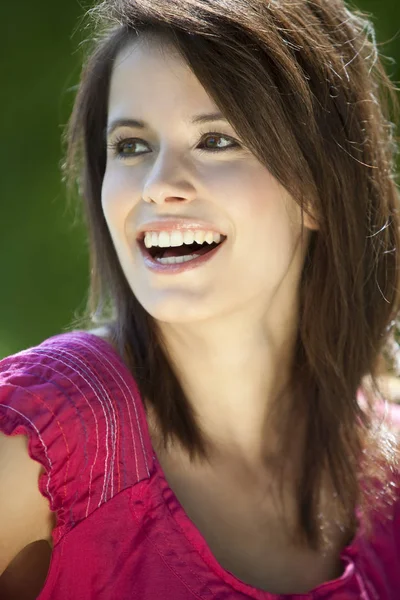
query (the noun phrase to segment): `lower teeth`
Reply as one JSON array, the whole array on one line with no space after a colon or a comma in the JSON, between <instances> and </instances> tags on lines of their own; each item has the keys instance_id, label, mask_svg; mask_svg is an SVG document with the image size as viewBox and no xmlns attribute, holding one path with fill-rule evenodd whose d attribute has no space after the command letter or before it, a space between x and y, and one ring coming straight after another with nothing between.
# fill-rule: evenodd
<instances>
[{"instance_id":1,"label":"lower teeth","mask_svg":"<svg viewBox=\"0 0 400 600\"><path fill-rule=\"evenodd\" d=\"M201 255L195 254L191 254L193 255L187 255L174 257L162 258L156 258L157 262L159 262L162 264L173 264L187 262L196 258L200 256Z\"/></svg>"}]
</instances>

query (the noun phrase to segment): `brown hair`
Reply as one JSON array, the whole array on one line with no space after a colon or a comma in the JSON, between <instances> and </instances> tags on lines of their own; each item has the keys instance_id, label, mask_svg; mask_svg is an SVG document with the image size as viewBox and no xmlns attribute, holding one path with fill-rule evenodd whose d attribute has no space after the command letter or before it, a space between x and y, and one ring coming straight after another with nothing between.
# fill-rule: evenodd
<instances>
[{"instance_id":1,"label":"brown hair","mask_svg":"<svg viewBox=\"0 0 400 600\"><path fill-rule=\"evenodd\" d=\"M116 54L143 33L151 32L172 41L210 96L257 158L289 192L303 210L317 216L319 230L312 233L302 273L298 335L292 365L290 386L293 391L290 409L279 415L282 467L293 459L289 442L300 418L305 422L306 440L296 492L298 512L297 538L316 548L322 543L318 516L322 481L327 472L347 524L354 527L354 506L365 507L369 504L367 478L389 488L390 474L384 467L394 468L396 457L395 439L385 427L377 427L372 398L381 393L377 379L379 361L384 354L389 364L399 309L399 199L394 176L397 145L390 111L396 107L395 90L379 58L372 25L363 13L349 10L341 0L293 0L262 2L258 0L109 0L88 11L95 31L87 54L74 107L65 137L69 147L63 169L71 190L78 182L90 238L91 281L87 313L76 323L87 326L109 323L111 340L134 375L142 395L155 411L166 447L169 440L178 440L192 460L209 458L210 446L185 395L155 320L140 305L125 279L102 211L101 191L106 162L105 132L110 78ZM361 407L356 395L361 385L368 402Z\"/></svg>"}]
</instances>

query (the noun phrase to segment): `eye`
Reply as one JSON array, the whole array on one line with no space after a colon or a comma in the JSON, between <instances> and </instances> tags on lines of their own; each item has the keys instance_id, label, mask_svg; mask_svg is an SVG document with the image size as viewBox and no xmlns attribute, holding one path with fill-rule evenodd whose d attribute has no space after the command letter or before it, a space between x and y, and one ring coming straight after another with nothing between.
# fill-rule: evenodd
<instances>
[{"instance_id":1,"label":"eye","mask_svg":"<svg viewBox=\"0 0 400 600\"><path fill-rule=\"evenodd\" d=\"M149 152L149 150L138 152L134 149L138 146L149 146L145 141L138 138L131 138L117 137L114 141L109 143L107 146L115 157L122 160L129 158L136 157ZM203 135L202 139L211 140L211 147L209 147L204 143L196 148L200 151L208 153L213 152L221 152L234 149L241 147L236 141L229 137L216 132L208 132ZM229 144L218 147L219 140L227 140Z\"/></svg>"},{"instance_id":2,"label":"eye","mask_svg":"<svg viewBox=\"0 0 400 600\"><path fill-rule=\"evenodd\" d=\"M107 146L111 151L114 157L121 159L129 158L133 156L137 156L146 153L144 152L137 152L131 151L138 145L148 145L142 140L135 138L131 138L117 137L114 141L109 143Z\"/></svg>"},{"instance_id":3,"label":"eye","mask_svg":"<svg viewBox=\"0 0 400 600\"><path fill-rule=\"evenodd\" d=\"M203 138L212 140L214 147L207 147L204 151L204 143L200 150L202 152L219 152L236 148L240 147L238 143L234 140L228 136L223 135L216 132L208 132L204 134ZM229 146L224 145L221 147L215 147L214 142L218 143L218 140L228 140Z\"/></svg>"}]
</instances>

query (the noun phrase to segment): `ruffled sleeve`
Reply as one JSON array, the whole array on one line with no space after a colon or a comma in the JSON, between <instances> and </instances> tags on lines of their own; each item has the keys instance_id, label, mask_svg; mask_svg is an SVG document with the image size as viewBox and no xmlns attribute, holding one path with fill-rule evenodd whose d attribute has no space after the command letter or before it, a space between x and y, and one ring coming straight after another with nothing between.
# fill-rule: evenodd
<instances>
[{"instance_id":1,"label":"ruffled sleeve","mask_svg":"<svg viewBox=\"0 0 400 600\"><path fill-rule=\"evenodd\" d=\"M152 458L150 439L144 439L145 417L137 387L126 368L109 345L86 332L64 333L50 338L41 344L0 360L0 430L7 435L25 434L28 438L29 456L45 468L38 481L40 492L49 500L49 508L56 513L56 526L52 533L54 544L58 543L65 533L122 490L149 476Z\"/></svg>"}]
</instances>

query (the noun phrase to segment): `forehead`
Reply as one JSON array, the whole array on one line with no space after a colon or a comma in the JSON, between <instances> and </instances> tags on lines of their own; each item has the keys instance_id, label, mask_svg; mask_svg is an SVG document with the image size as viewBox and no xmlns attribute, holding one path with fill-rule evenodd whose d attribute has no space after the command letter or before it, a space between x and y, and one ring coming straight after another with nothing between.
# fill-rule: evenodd
<instances>
[{"instance_id":1,"label":"forehead","mask_svg":"<svg viewBox=\"0 0 400 600\"><path fill-rule=\"evenodd\" d=\"M190 114L215 109L216 105L211 99L195 75L171 42L152 36L146 35L131 43L118 54L115 60L110 83L109 106L109 112L116 116L131 116L136 117L162 111L163 115L172 114L178 111ZM140 115L135 113L140 110Z\"/></svg>"}]
</instances>

